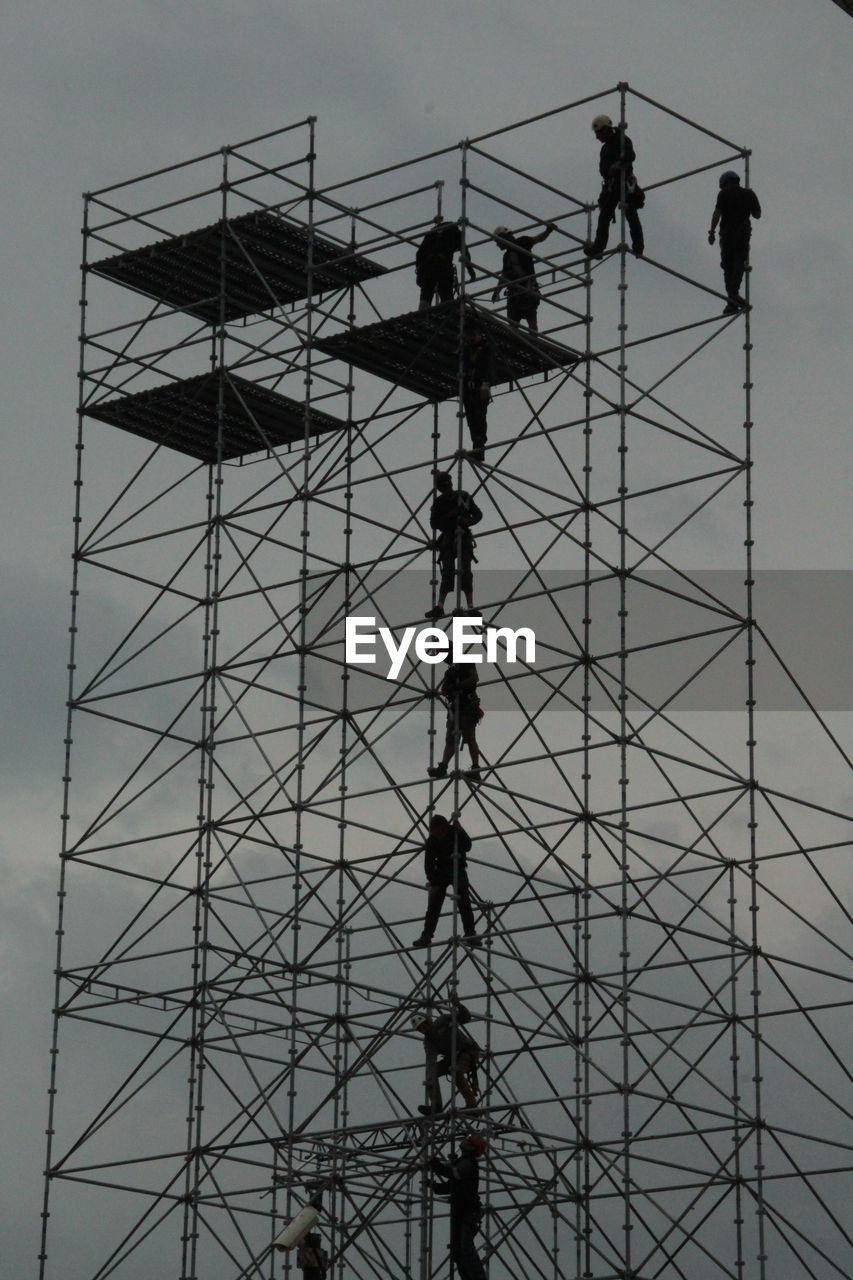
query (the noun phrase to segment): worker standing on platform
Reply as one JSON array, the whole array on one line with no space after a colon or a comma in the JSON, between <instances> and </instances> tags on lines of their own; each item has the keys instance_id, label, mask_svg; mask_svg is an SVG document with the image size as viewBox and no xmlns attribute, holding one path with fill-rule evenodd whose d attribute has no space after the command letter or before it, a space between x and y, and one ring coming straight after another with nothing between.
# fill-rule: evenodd
<instances>
[{"instance_id":1,"label":"worker standing on platform","mask_svg":"<svg viewBox=\"0 0 853 1280\"><path fill-rule=\"evenodd\" d=\"M468 314L465 319L461 357L463 411L470 434L472 447L468 456L479 462L484 462L484 450L487 434L487 412L491 397L491 389L495 375L495 351L482 323L476 316Z\"/></svg>"},{"instance_id":2,"label":"worker standing on platform","mask_svg":"<svg viewBox=\"0 0 853 1280\"><path fill-rule=\"evenodd\" d=\"M633 171L635 152L631 141L622 127L616 128L608 115L597 115L592 122L592 129L601 146L599 161L599 169L603 185L598 201L599 215L594 240L585 242L584 249L587 256L601 258L608 243L610 223L615 220L617 208L623 205L631 237L633 253L640 258L644 251L644 234L638 211L645 203L645 194L637 183Z\"/></svg>"},{"instance_id":3,"label":"worker standing on platform","mask_svg":"<svg viewBox=\"0 0 853 1280\"><path fill-rule=\"evenodd\" d=\"M426 232L417 251L415 261L416 281L420 290L419 310L430 308L436 293L440 302L452 301L454 290L454 256L458 252L468 272L469 280L475 280L475 273L468 249L464 248L461 227L458 222L446 222L440 214L435 217L433 227Z\"/></svg>"},{"instance_id":4,"label":"worker standing on platform","mask_svg":"<svg viewBox=\"0 0 853 1280\"><path fill-rule=\"evenodd\" d=\"M447 595L454 589L458 561L460 588L466 599L469 612L474 610L472 567L475 543L470 529L482 519L482 512L470 495L464 490L454 490L450 472L435 470L434 483L437 494L431 507L430 524L436 534L435 545L441 575L437 604L424 615L430 619L438 619L444 614Z\"/></svg>"},{"instance_id":5,"label":"worker standing on platform","mask_svg":"<svg viewBox=\"0 0 853 1280\"><path fill-rule=\"evenodd\" d=\"M309 1232L297 1248L297 1266L302 1272L303 1280L326 1280L328 1264L328 1254L321 1246L321 1239L319 1233Z\"/></svg>"},{"instance_id":6,"label":"worker standing on platform","mask_svg":"<svg viewBox=\"0 0 853 1280\"><path fill-rule=\"evenodd\" d=\"M479 1169L478 1161L486 1152L486 1143L479 1133L471 1133L461 1140L459 1157L449 1162L434 1156L430 1162L430 1168L446 1180L442 1183L433 1183L433 1188L439 1195L448 1195L450 1200L450 1245L451 1257L460 1280L487 1280L486 1273L475 1244L475 1239L482 1217L482 1208L478 1191Z\"/></svg>"},{"instance_id":7,"label":"worker standing on platform","mask_svg":"<svg viewBox=\"0 0 853 1280\"><path fill-rule=\"evenodd\" d=\"M502 269L491 300L496 301L505 286L507 301L507 320L516 328L523 319L531 331L536 332L538 328L537 313L541 298L535 271L534 246L547 238L556 227L550 222L537 236L517 235L504 226L497 227L492 235L503 251Z\"/></svg>"},{"instance_id":8,"label":"worker standing on platform","mask_svg":"<svg viewBox=\"0 0 853 1280\"><path fill-rule=\"evenodd\" d=\"M471 767L462 775L471 781L478 781L480 777L478 746L476 740L476 728L483 715L479 697L476 692L478 681L476 666L469 663L450 663L439 687L439 693L447 707L446 738L442 757L438 764L428 769L429 777L442 778L447 776L448 765L460 740L468 746L471 758Z\"/></svg>"},{"instance_id":9,"label":"worker standing on platform","mask_svg":"<svg viewBox=\"0 0 853 1280\"><path fill-rule=\"evenodd\" d=\"M718 224L720 228L720 241L721 263L728 302L722 314L733 314L747 306L739 291L748 260L751 235L751 218L761 218L761 206L754 192L749 188L741 188L739 175L732 170L722 174L719 180L719 191L708 234L709 244L713 245Z\"/></svg>"},{"instance_id":10,"label":"worker standing on platform","mask_svg":"<svg viewBox=\"0 0 853 1280\"><path fill-rule=\"evenodd\" d=\"M428 905L421 934L412 945L417 948L430 945L448 890L455 891L458 909L464 932L463 943L474 946L479 945L471 901L466 858L472 846L471 839L459 823L435 814L430 823L429 834L424 849L424 868L428 891ZM464 1087L460 1085L463 1095L467 1097ZM467 1015L461 1021L467 1021Z\"/></svg>"}]
</instances>

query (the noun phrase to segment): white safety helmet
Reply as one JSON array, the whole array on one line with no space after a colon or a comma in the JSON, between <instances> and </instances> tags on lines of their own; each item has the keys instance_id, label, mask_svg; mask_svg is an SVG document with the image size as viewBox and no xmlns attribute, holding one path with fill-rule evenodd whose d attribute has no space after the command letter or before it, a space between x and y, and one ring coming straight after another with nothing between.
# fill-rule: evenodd
<instances>
[{"instance_id":1,"label":"white safety helmet","mask_svg":"<svg viewBox=\"0 0 853 1280\"><path fill-rule=\"evenodd\" d=\"M499 238L511 235L510 229L505 226L501 225L496 227L493 232L493 238Z\"/></svg>"},{"instance_id":2,"label":"white safety helmet","mask_svg":"<svg viewBox=\"0 0 853 1280\"><path fill-rule=\"evenodd\" d=\"M612 119L608 116L604 114L601 114L594 117L591 126L594 133L604 128L612 128L613 124Z\"/></svg>"}]
</instances>

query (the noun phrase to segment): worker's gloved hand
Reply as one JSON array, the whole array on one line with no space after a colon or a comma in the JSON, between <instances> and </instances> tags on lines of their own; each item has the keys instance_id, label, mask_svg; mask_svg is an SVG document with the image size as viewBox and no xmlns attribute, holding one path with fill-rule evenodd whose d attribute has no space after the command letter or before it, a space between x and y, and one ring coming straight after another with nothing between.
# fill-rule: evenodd
<instances>
[{"instance_id":1,"label":"worker's gloved hand","mask_svg":"<svg viewBox=\"0 0 853 1280\"><path fill-rule=\"evenodd\" d=\"M499 286L493 292L491 300L496 302L500 298L501 294L501 290Z\"/></svg>"},{"instance_id":2,"label":"worker's gloved hand","mask_svg":"<svg viewBox=\"0 0 853 1280\"><path fill-rule=\"evenodd\" d=\"M481 384L480 391L480 395L484 400L488 400L490 396L490 384L484 382Z\"/></svg>"},{"instance_id":3,"label":"worker's gloved hand","mask_svg":"<svg viewBox=\"0 0 853 1280\"><path fill-rule=\"evenodd\" d=\"M713 231L709 231L708 236L708 243L712 246L715 242L715 235Z\"/></svg>"},{"instance_id":4,"label":"worker's gloved hand","mask_svg":"<svg viewBox=\"0 0 853 1280\"><path fill-rule=\"evenodd\" d=\"M468 277L470 281L474 281L476 278L476 274L473 267L468 267L467 269L468 273Z\"/></svg>"}]
</instances>

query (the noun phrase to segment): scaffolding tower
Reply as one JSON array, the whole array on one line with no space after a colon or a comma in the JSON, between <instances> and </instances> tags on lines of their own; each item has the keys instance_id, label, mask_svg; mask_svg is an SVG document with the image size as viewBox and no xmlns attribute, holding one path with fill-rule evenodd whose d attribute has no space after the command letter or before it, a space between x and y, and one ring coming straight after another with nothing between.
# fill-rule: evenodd
<instances>
[{"instance_id":1,"label":"scaffolding tower","mask_svg":"<svg viewBox=\"0 0 853 1280\"><path fill-rule=\"evenodd\" d=\"M766 1280L849 1275L849 1237L836 1176L850 1163L840 1124L848 1072L837 1031L848 988L839 879L845 830L837 802L757 778L761 708L754 662L768 642L753 604L751 312L723 315L715 261L701 279L686 271L721 168L749 164L749 151L623 84L529 120L355 177L320 180L315 119L86 195L67 750L41 1277L210 1280L297 1276L295 1254L273 1248L281 1229L316 1196L330 1280L449 1276L446 1203L436 1196L428 1162L475 1128L484 1138L481 1251L493 1280L512 1275L549 1280ZM480 666L482 778L469 778L458 750L446 779L428 777L444 739L439 667L407 659L399 675L344 660L344 618L369 616L399 639L435 600L431 472L445 467L485 512L477 531L476 599L485 625L536 629L537 659ZM603 259L586 258L597 183L587 115L603 109L632 131L648 196L649 254L632 257L619 218ZM447 905L431 947L412 950L425 905L421 866L428 821L436 811L460 819L474 841L469 863L482 945L462 939L457 905ZM477 1108L424 1108L424 1051L417 1018L446 1012L461 998L482 1051ZM459 219L476 272L451 301L418 311L414 251L437 214ZM508 324L500 299L496 222L526 234L555 224L537 252L541 332ZM460 340L472 315L484 325L498 356L484 463L472 463L460 395ZM816 717L815 760L841 758L828 726Z\"/></svg>"}]
</instances>

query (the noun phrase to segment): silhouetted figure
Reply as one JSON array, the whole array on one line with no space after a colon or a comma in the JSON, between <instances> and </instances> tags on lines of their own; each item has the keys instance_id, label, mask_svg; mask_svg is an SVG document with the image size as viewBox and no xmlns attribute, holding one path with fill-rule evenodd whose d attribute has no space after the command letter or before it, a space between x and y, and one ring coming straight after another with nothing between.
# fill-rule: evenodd
<instances>
[{"instance_id":1,"label":"silhouetted figure","mask_svg":"<svg viewBox=\"0 0 853 1280\"><path fill-rule=\"evenodd\" d=\"M469 457L481 463L484 459L484 450L487 434L487 412L491 397L491 388L495 374L495 349L481 322L473 315L466 317L461 353L463 410L471 438L472 447Z\"/></svg>"},{"instance_id":2,"label":"silhouetted figure","mask_svg":"<svg viewBox=\"0 0 853 1280\"><path fill-rule=\"evenodd\" d=\"M419 310L430 308L436 293L440 302L451 301L454 291L454 267L453 260L456 253L461 255L471 281L476 277L469 252L464 248L461 228L458 222L447 222L438 214L431 229L426 232L417 251L415 262L416 281L420 290Z\"/></svg>"},{"instance_id":3,"label":"silhouetted figure","mask_svg":"<svg viewBox=\"0 0 853 1280\"><path fill-rule=\"evenodd\" d=\"M328 1264L328 1254L321 1246L321 1239L319 1233L309 1232L298 1246L296 1262L303 1275L303 1280L326 1280Z\"/></svg>"},{"instance_id":4,"label":"silhouetted figure","mask_svg":"<svg viewBox=\"0 0 853 1280\"><path fill-rule=\"evenodd\" d=\"M483 715L477 690L478 678L476 666L469 663L450 663L439 687L439 693L447 708L446 735L442 758L438 764L428 769L429 777L442 778L447 776L448 765L459 741L468 746L471 758L471 766L463 775L473 782L480 779L479 751L476 739L476 728Z\"/></svg>"},{"instance_id":5,"label":"silhouetted figure","mask_svg":"<svg viewBox=\"0 0 853 1280\"><path fill-rule=\"evenodd\" d=\"M438 1053L430 1033L435 1021L425 1014L416 1014L412 1021L413 1028L420 1033L422 1037L425 1060L425 1090L428 1101L423 1105L419 1105L418 1110L424 1115L434 1115L442 1110L443 1104L438 1068ZM413 946L422 945L419 938Z\"/></svg>"},{"instance_id":6,"label":"silhouetted figure","mask_svg":"<svg viewBox=\"0 0 853 1280\"><path fill-rule=\"evenodd\" d=\"M480 1058L480 1048L468 1033L460 1029L462 1024L470 1020L471 1015L455 996L452 1011L433 1019L423 1015L416 1020L416 1028L422 1032L426 1063L426 1088L428 1103L417 1108L424 1115L437 1114L442 1108L439 1077L449 1074L455 1063L454 1080L456 1087L462 1095L467 1107L475 1106L478 1098L477 1069Z\"/></svg>"},{"instance_id":7,"label":"silhouetted figure","mask_svg":"<svg viewBox=\"0 0 853 1280\"><path fill-rule=\"evenodd\" d=\"M739 175L733 171L726 171L719 179L719 191L708 234L708 243L714 245L716 229L719 223L721 262L728 301L723 314L733 314L745 307L746 301L739 292L748 261L751 235L751 218L761 218L761 208L757 197L751 189L741 187Z\"/></svg>"},{"instance_id":8,"label":"silhouetted figure","mask_svg":"<svg viewBox=\"0 0 853 1280\"><path fill-rule=\"evenodd\" d=\"M507 320L516 327L524 319L531 331L538 331L537 311L541 300L541 296L535 272L535 261L533 247L547 238L554 229L553 224L549 224L537 235L516 235L503 226L495 227L494 238L503 251L503 261L498 283L491 298L495 302L500 295L501 289L505 288L507 303Z\"/></svg>"},{"instance_id":9,"label":"silhouetted figure","mask_svg":"<svg viewBox=\"0 0 853 1280\"><path fill-rule=\"evenodd\" d=\"M463 941L470 945L478 945L467 870L467 855L472 846L471 839L457 821L451 821L440 815L434 815L430 823L430 829L424 850L424 867L428 890L428 904L421 935L412 946L419 947L428 945L434 934L447 892L455 887L457 904L464 933ZM467 1021L467 1015L461 1021Z\"/></svg>"},{"instance_id":10,"label":"silhouetted figure","mask_svg":"<svg viewBox=\"0 0 853 1280\"><path fill-rule=\"evenodd\" d=\"M478 1162L486 1150L486 1142L478 1133L471 1133L461 1140L459 1157L449 1162L433 1156L429 1166L446 1181L433 1184L433 1189L440 1195L448 1195L450 1200L450 1238L451 1256L460 1280L486 1280L486 1273L475 1244L475 1239L482 1217L482 1208L478 1191L479 1167Z\"/></svg>"},{"instance_id":11,"label":"silhouetted figure","mask_svg":"<svg viewBox=\"0 0 853 1280\"><path fill-rule=\"evenodd\" d=\"M463 490L454 490L451 473L437 470L434 474L434 484L437 495L432 504L430 515L431 528L436 532L435 546L441 574L437 604L425 613L427 618L438 619L444 614L447 595L454 589L458 564L461 591L466 599L468 610L474 610L472 564L474 560L474 540L470 529L482 519L482 512L469 494Z\"/></svg>"},{"instance_id":12,"label":"silhouetted figure","mask_svg":"<svg viewBox=\"0 0 853 1280\"><path fill-rule=\"evenodd\" d=\"M598 115L592 122L593 132L601 144L599 168L603 186L598 200L599 216L594 240L583 245L587 256L601 258L608 243L610 223L615 220L616 212L624 198L625 217L631 234L632 250L636 256L642 256L644 249L644 234L638 211L645 204L645 195L637 183L633 171L635 152L630 139L623 129L614 127L612 120L607 115Z\"/></svg>"}]
</instances>

